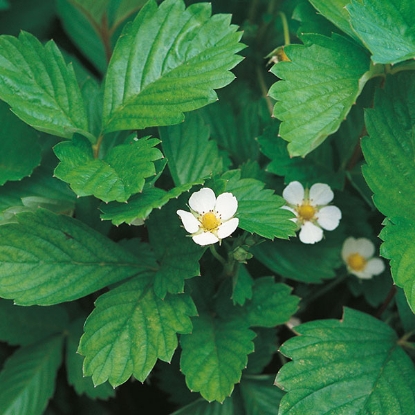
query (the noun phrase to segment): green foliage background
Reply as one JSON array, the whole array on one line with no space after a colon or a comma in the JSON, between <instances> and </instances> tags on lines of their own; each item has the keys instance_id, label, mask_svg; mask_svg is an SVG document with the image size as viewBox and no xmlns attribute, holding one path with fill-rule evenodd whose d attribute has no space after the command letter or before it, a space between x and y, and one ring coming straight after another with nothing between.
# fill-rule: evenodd
<instances>
[{"instance_id":1,"label":"green foliage background","mask_svg":"<svg viewBox=\"0 0 415 415\"><path fill-rule=\"evenodd\" d=\"M415 71L415 4L410 0L311 0L233 0L206 2L177 0L14 0L0 0L0 380L0 415L160 413L179 415L358 414L415 414L415 274L415 196ZM231 192L238 200L239 229L221 243L209 248L196 245L183 228L176 210L186 209L190 194L206 186L216 193ZM333 204L342 210L341 224L315 245L302 244L296 236L296 227L281 195L287 183L298 180L305 186L326 182L335 192ZM387 266L383 273L367 281L349 274L340 255L345 238L370 238Z\"/></svg>"}]
</instances>

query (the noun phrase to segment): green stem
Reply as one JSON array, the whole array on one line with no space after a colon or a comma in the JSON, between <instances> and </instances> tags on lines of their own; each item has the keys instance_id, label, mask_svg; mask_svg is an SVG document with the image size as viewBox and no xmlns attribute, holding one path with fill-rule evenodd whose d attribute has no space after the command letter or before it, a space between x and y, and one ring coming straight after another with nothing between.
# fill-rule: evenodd
<instances>
[{"instance_id":1,"label":"green stem","mask_svg":"<svg viewBox=\"0 0 415 415\"><path fill-rule=\"evenodd\" d=\"M279 12L279 15L281 18L283 28L284 40L284 44L285 46L290 45L290 36L288 22L285 13L281 12Z\"/></svg>"},{"instance_id":2,"label":"green stem","mask_svg":"<svg viewBox=\"0 0 415 415\"><path fill-rule=\"evenodd\" d=\"M210 250L213 256L225 267L227 266L227 263L225 259L217 252L214 244L211 244L209 247Z\"/></svg>"}]
</instances>

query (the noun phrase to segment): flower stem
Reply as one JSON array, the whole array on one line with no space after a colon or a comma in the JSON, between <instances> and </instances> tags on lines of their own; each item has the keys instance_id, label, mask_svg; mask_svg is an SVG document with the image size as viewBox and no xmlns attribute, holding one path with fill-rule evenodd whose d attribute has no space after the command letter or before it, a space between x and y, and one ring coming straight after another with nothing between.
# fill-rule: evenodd
<instances>
[{"instance_id":1,"label":"flower stem","mask_svg":"<svg viewBox=\"0 0 415 415\"><path fill-rule=\"evenodd\" d=\"M284 40L284 46L290 45L290 36L288 22L285 13L281 12L279 12L279 15L281 18L283 28Z\"/></svg>"},{"instance_id":2,"label":"flower stem","mask_svg":"<svg viewBox=\"0 0 415 415\"><path fill-rule=\"evenodd\" d=\"M213 256L225 267L227 264L226 260L217 252L214 244L211 244L209 247L210 250Z\"/></svg>"}]
</instances>

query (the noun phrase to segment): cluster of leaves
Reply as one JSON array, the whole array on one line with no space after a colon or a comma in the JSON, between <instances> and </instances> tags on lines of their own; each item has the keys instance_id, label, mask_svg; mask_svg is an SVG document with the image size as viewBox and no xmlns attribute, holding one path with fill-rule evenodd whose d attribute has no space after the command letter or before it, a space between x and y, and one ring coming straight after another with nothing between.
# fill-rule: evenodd
<instances>
[{"instance_id":1,"label":"cluster of leaves","mask_svg":"<svg viewBox=\"0 0 415 415\"><path fill-rule=\"evenodd\" d=\"M243 414L365 413L414 414L415 373L411 337L415 331L415 284L412 240L415 232L413 181L414 173L415 77L414 6L410 0L337 0L329 4L321 0L243 2L248 13L240 16L241 2L234 0L211 5L203 2L120 0L56 0L56 11L66 43L73 42L71 51L54 41L41 42L47 35L44 28L0 36L0 117L1 121L0 186L0 338L1 378L0 407L5 414L105 413L125 384L131 377L143 382L155 376L157 387L170 395L174 414ZM238 200L239 230L214 251L197 245L186 234L176 213L201 186L211 187L217 194L230 191ZM295 238L296 227L281 195L284 185L296 179L306 185L328 183L335 191L335 203L343 213L340 226L315 245L304 245ZM341 258L341 249L346 236L365 237L375 242L384 215L380 252L392 267L372 280L362 282L348 275ZM0 20L10 18L18 7L0 0ZM269 74L263 56L283 43L276 54ZM288 332L283 323L296 321L293 316L306 322ZM87 395L89 402L69 398L70 386L78 396ZM225 12L231 12L245 30L244 35ZM54 8L44 2L52 19Z\"/></svg>"}]
</instances>

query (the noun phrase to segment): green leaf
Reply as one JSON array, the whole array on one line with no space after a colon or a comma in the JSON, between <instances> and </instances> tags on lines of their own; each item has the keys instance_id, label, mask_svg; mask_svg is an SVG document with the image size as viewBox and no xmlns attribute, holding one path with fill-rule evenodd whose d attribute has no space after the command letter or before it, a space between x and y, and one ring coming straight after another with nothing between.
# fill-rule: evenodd
<instances>
[{"instance_id":1,"label":"green leaf","mask_svg":"<svg viewBox=\"0 0 415 415\"><path fill-rule=\"evenodd\" d=\"M214 402L208 402L203 399L199 399L184 407L172 413L171 415L235 415L233 401L230 397L229 399L225 399L222 403Z\"/></svg>"},{"instance_id":2,"label":"green leaf","mask_svg":"<svg viewBox=\"0 0 415 415\"><path fill-rule=\"evenodd\" d=\"M310 0L310 2L318 11L320 13L334 24L344 32L354 39L354 40L359 41L359 38L356 34L352 29L350 23L350 18L349 14L346 9L346 7L350 2L350 0L331 0L329 4L328 2L323 0Z\"/></svg>"},{"instance_id":3,"label":"green leaf","mask_svg":"<svg viewBox=\"0 0 415 415\"><path fill-rule=\"evenodd\" d=\"M287 278L308 283L319 283L323 281L321 280L335 277L336 273L335 269L341 265L341 249L343 242L327 234L324 240L314 245L305 245L298 240L265 242L252 248L252 252L255 258L270 269L273 272ZM306 269L303 264L307 264Z\"/></svg>"},{"instance_id":4,"label":"green leaf","mask_svg":"<svg viewBox=\"0 0 415 415\"><path fill-rule=\"evenodd\" d=\"M263 372L265 367L270 363L274 355L277 351L278 339L277 341L276 331L274 327L270 329L255 327L256 336L254 340L254 346L255 352L248 356L248 363L247 367L244 372L244 377L242 377L246 379L250 376L259 374Z\"/></svg>"},{"instance_id":5,"label":"green leaf","mask_svg":"<svg viewBox=\"0 0 415 415\"><path fill-rule=\"evenodd\" d=\"M88 16L89 19L95 21L96 23L100 23L107 8L111 0L70 0L70 2L78 8L81 9L84 14Z\"/></svg>"},{"instance_id":6,"label":"green leaf","mask_svg":"<svg viewBox=\"0 0 415 415\"><path fill-rule=\"evenodd\" d=\"M209 139L210 133L209 129L203 121L202 117L197 113L189 113L184 123L174 126L160 128L160 137L162 141L162 148L164 153L168 160L169 169L176 187L177 186L196 181L222 172L223 164L216 142Z\"/></svg>"},{"instance_id":7,"label":"green leaf","mask_svg":"<svg viewBox=\"0 0 415 415\"><path fill-rule=\"evenodd\" d=\"M247 355L253 351L253 344L254 332L248 329L238 322L220 320L208 314L202 314L197 318L193 319L193 330L191 334L181 336L180 342L182 347L181 362L181 370L185 374L188 387L192 390L200 393L206 400L211 401L215 400L221 402L232 393L235 383L240 382L242 370L247 365Z\"/></svg>"},{"instance_id":8,"label":"green leaf","mask_svg":"<svg viewBox=\"0 0 415 415\"><path fill-rule=\"evenodd\" d=\"M390 63L394 64L415 57L415 6L412 0L353 0L345 7L350 14L350 21L354 30L366 46L372 53L372 60L376 63L388 64Z\"/></svg>"},{"instance_id":9,"label":"green leaf","mask_svg":"<svg viewBox=\"0 0 415 415\"><path fill-rule=\"evenodd\" d=\"M374 195L373 199L377 208L386 216L402 216L415 221L415 212L413 208L415 201L413 190L415 185L414 166L413 161L415 157L414 145L415 141L412 131L412 127L415 123L415 115L412 98L415 91L415 74L405 72L388 78L384 90L380 89L376 90L374 108L367 110L365 115L366 125L369 136L362 139L362 148L367 165L363 167L363 174Z\"/></svg>"},{"instance_id":10,"label":"green leaf","mask_svg":"<svg viewBox=\"0 0 415 415\"><path fill-rule=\"evenodd\" d=\"M391 271L394 282L399 287L403 288L405 294L409 305L415 314L415 280L413 270L414 268L415 248L412 242L415 234L415 222L411 219L397 217L385 221L386 226L380 234L380 238L385 242L381 245L381 255L390 260Z\"/></svg>"},{"instance_id":11,"label":"green leaf","mask_svg":"<svg viewBox=\"0 0 415 415\"><path fill-rule=\"evenodd\" d=\"M342 320L323 320L306 323L295 328L299 336L289 340L280 348L281 352L294 361L284 365L276 377L276 384L288 393L282 398L279 414L290 414L354 413L379 413L391 415L411 414L415 412L415 370L412 362L399 346L395 332L384 323L366 314L346 308Z\"/></svg>"},{"instance_id":12,"label":"green leaf","mask_svg":"<svg viewBox=\"0 0 415 415\"><path fill-rule=\"evenodd\" d=\"M167 292L174 294L184 292L184 280L190 278L200 275L200 270L199 261L205 249L196 244L188 235L182 226L176 212L181 207L182 203L172 200L163 210L155 211L152 215L148 223L149 240L158 261L159 267L156 272L154 282L154 291L157 296L164 298Z\"/></svg>"},{"instance_id":13,"label":"green leaf","mask_svg":"<svg viewBox=\"0 0 415 415\"><path fill-rule=\"evenodd\" d=\"M275 282L273 277L262 277L255 280L253 288L253 295L251 300L246 302L244 307L247 314L246 321L250 326L273 327L287 322L290 318L298 309L299 298L290 294L293 289L285 284Z\"/></svg>"},{"instance_id":14,"label":"green leaf","mask_svg":"<svg viewBox=\"0 0 415 415\"><path fill-rule=\"evenodd\" d=\"M144 6L147 1L145 0L110 0L109 9L108 8L109 19L111 22L111 27L114 27L118 25L123 21L135 13Z\"/></svg>"},{"instance_id":15,"label":"green leaf","mask_svg":"<svg viewBox=\"0 0 415 415\"><path fill-rule=\"evenodd\" d=\"M305 183L325 183L333 188L342 189L344 181L344 171L335 171L333 149L328 141L324 143L309 155L305 158L293 158L289 156L286 142L279 138L277 132L277 127L276 125L265 130L263 135L258 138L262 153L272 160L266 167L266 171L281 176L285 176L285 182L298 181Z\"/></svg>"},{"instance_id":16,"label":"green leaf","mask_svg":"<svg viewBox=\"0 0 415 415\"><path fill-rule=\"evenodd\" d=\"M178 344L176 333L189 333L192 329L192 324L189 316L196 315L196 309L190 297L185 294L177 295L167 295L163 301L155 295L150 283L135 278L100 296L96 302L96 307L85 323L85 332L81 339L78 352L85 356L84 367L84 375L91 376L95 385L99 385L107 380L115 387L125 382L132 375L142 382L146 379L158 359L169 362Z\"/></svg>"},{"instance_id":17,"label":"green leaf","mask_svg":"<svg viewBox=\"0 0 415 415\"><path fill-rule=\"evenodd\" d=\"M48 211L40 209L34 213L24 212L16 216L18 223L11 223L0 226L0 264L2 271L0 275L0 296L10 299L21 305L51 305L80 298L109 285L133 276L145 273L154 266L152 259L138 258L107 238L80 222L69 217L56 215Z\"/></svg>"},{"instance_id":18,"label":"green leaf","mask_svg":"<svg viewBox=\"0 0 415 415\"><path fill-rule=\"evenodd\" d=\"M236 26L229 25L230 15L217 15L210 17L211 12L209 3L196 3L186 9L182 0L166 0L158 8L155 0L150 0L141 10L131 25L127 25L114 50L109 66L105 84L103 123L105 132L130 129L142 129L146 127L176 124L184 120L183 113L199 108L216 100L214 89L224 87L235 78L229 71L243 58L234 54L244 47L238 42L242 33L236 33Z\"/></svg>"},{"instance_id":19,"label":"green leaf","mask_svg":"<svg viewBox=\"0 0 415 415\"><path fill-rule=\"evenodd\" d=\"M232 295L232 299L234 304L244 305L245 301L252 298L252 289L254 281L245 266L240 265L237 273L233 277L232 285L233 285Z\"/></svg>"},{"instance_id":20,"label":"green leaf","mask_svg":"<svg viewBox=\"0 0 415 415\"><path fill-rule=\"evenodd\" d=\"M65 359L68 383L73 386L78 396L84 394L93 399L107 399L115 396L115 390L107 383L96 386L95 387L90 377L84 377L82 368L83 364L83 359L77 352L79 341L82 334L82 329L85 322L85 318L80 318L71 324L68 330L69 333L67 338L66 349L66 355Z\"/></svg>"},{"instance_id":21,"label":"green leaf","mask_svg":"<svg viewBox=\"0 0 415 415\"><path fill-rule=\"evenodd\" d=\"M132 224L142 224L149 216L153 209L160 208L166 204L170 199L179 197L183 193L189 190L193 185L201 183L188 183L182 186L176 187L168 191L153 187L147 187L145 186L142 193L134 195L125 203L112 202L108 204L101 204L100 209L103 213L100 217L104 220L111 220L114 225L119 225L123 223Z\"/></svg>"},{"instance_id":22,"label":"green leaf","mask_svg":"<svg viewBox=\"0 0 415 415\"><path fill-rule=\"evenodd\" d=\"M241 395L245 405L246 414L253 415L270 415L274 414L284 393L274 386L274 376L268 375L263 375L261 376L244 376L240 385Z\"/></svg>"},{"instance_id":23,"label":"green leaf","mask_svg":"<svg viewBox=\"0 0 415 415\"><path fill-rule=\"evenodd\" d=\"M303 35L303 41L313 43L309 46L295 45L288 46L284 49L290 60L289 62L280 62L272 67L271 72L283 80L274 83L269 92L270 96L278 101L274 108L274 116L281 120L280 134L283 139L289 141L288 149L291 156L305 156L325 140L328 135L336 131L361 92L365 83L370 77L369 69L370 61L366 51L353 42L334 33L331 38L319 35Z\"/></svg>"},{"instance_id":24,"label":"green leaf","mask_svg":"<svg viewBox=\"0 0 415 415\"><path fill-rule=\"evenodd\" d=\"M0 407L3 415L25 414L26 415L42 415L54 391L56 374L61 363L62 355L62 337L53 337L45 341L21 348L18 350L7 360L3 369L0 373L0 380L2 387L0 391Z\"/></svg>"},{"instance_id":25,"label":"green leaf","mask_svg":"<svg viewBox=\"0 0 415 415\"><path fill-rule=\"evenodd\" d=\"M10 301L2 300L0 302L0 339L12 345L18 345L25 346L46 338L53 334L63 332L68 323L68 317L66 312L61 306L47 307L49 308L33 306L29 307L20 307L15 305Z\"/></svg>"},{"instance_id":26,"label":"green leaf","mask_svg":"<svg viewBox=\"0 0 415 415\"><path fill-rule=\"evenodd\" d=\"M285 203L283 198L274 194L274 190L264 189L265 184L258 180L249 178L245 179L240 179L240 171L236 170L225 173L221 178L227 181L225 190L232 193L238 199L238 208L236 216L239 218L239 227L249 232L257 234L266 238L272 239L276 237L286 239L290 236L295 235L296 224L290 220L293 216L289 211L281 208Z\"/></svg>"},{"instance_id":27,"label":"green leaf","mask_svg":"<svg viewBox=\"0 0 415 415\"><path fill-rule=\"evenodd\" d=\"M55 154L62 161L55 170L55 176L68 183L78 196L85 196L92 195L106 202L114 201L125 202L131 195L142 191L146 178L156 174L154 161L161 159L164 155L155 147L160 141L156 139L147 137L139 139L135 138L129 138L126 143L112 148L103 159L95 158L90 143L83 137L77 136L69 142L63 142L54 147Z\"/></svg>"},{"instance_id":28,"label":"green leaf","mask_svg":"<svg viewBox=\"0 0 415 415\"><path fill-rule=\"evenodd\" d=\"M4 35L0 37L0 98L8 103L19 118L37 130L52 134L60 137L69 138L76 132L88 137L92 141L96 140L88 132L88 122L83 100L72 66L65 64L63 57L53 41L48 42L44 47L34 36L22 31L18 38Z\"/></svg>"},{"instance_id":29,"label":"green leaf","mask_svg":"<svg viewBox=\"0 0 415 415\"><path fill-rule=\"evenodd\" d=\"M18 119L9 109L8 105L0 101L0 113L1 133L0 140L1 144L0 161L0 186L6 182L20 180L32 173L34 168L40 164L41 156L41 149L37 140L37 133L32 129Z\"/></svg>"}]
</instances>

